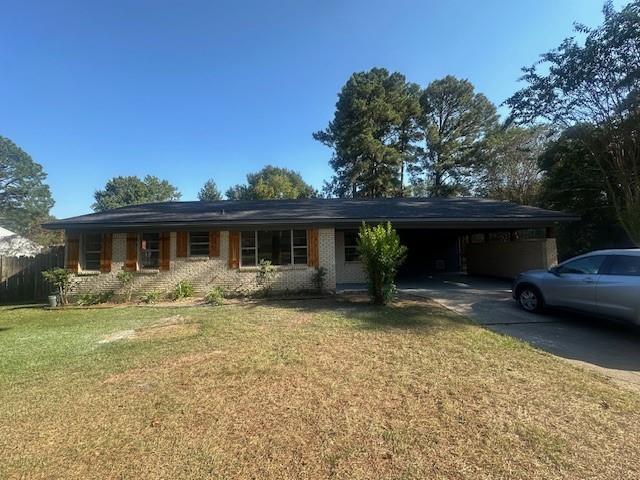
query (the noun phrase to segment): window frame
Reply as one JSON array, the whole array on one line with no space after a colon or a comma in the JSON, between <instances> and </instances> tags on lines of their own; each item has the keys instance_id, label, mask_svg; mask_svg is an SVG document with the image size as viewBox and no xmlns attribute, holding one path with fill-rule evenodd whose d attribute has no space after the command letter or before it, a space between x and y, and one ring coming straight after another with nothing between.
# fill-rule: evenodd
<instances>
[{"instance_id":1,"label":"window frame","mask_svg":"<svg viewBox=\"0 0 640 480\"><path fill-rule=\"evenodd\" d=\"M259 251L259 243L258 232L278 232L287 231L289 232L290 250L290 263L282 264L272 264L276 267L293 267L302 265L306 266L308 262L308 250L309 246L308 231L305 229L288 229L284 230L263 230L241 231L240 234L240 245L239 266L242 268L255 268L259 266L259 260L260 256ZM294 245L294 231L304 232L305 236L305 246ZM254 234L253 247L244 247L242 242L244 233L245 234L251 232ZM248 265L243 262L243 251L253 251L254 263ZM295 263L296 252L304 251L305 263Z\"/></svg>"},{"instance_id":2,"label":"window frame","mask_svg":"<svg viewBox=\"0 0 640 480\"><path fill-rule=\"evenodd\" d=\"M82 240L82 269L86 271L98 271L100 270L102 255L102 234L96 233L84 233ZM98 239L99 250L87 250L88 240L86 239L90 236L96 236ZM96 254L97 252L97 263L94 269L94 266L89 267L87 260L87 253Z\"/></svg>"},{"instance_id":3,"label":"window frame","mask_svg":"<svg viewBox=\"0 0 640 480\"><path fill-rule=\"evenodd\" d=\"M360 263L361 261L357 251L358 246L357 243L358 230L344 230L343 233L343 245L344 263ZM347 236L351 236L352 232L354 234L355 244L347 244ZM354 258L350 259L346 258L348 257L347 252L349 250L353 250L354 254Z\"/></svg>"},{"instance_id":4,"label":"window frame","mask_svg":"<svg viewBox=\"0 0 640 480\"><path fill-rule=\"evenodd\" d=\"M161 236L160 232L144 232L139 235L138 248L138 262L142 270L159 270L161 261L160 259L162 246L161 245ZM143 249L142 246L145 240L144 235L158 235L158 249ZM145 260L143 254L145 250L153 251L157 251L157 265L145 265Z\"/></svg>"},{"instance_id":5,"label":"window frame","mask_svg":"<svg viewBox=\"0 0 640 480\"><path fill-rule=\"evenodd\" d=\"M561 275L598 275L605 271L605 267L608 261L608 257L605 255L590 255L585 257L579 258L571 259L559 265L557 272ZM569 264L595 258L602 258L601 262L598 267L597 271L592 273L588 273L571 271L563 271L564 268Z\"/></svg>"},{"instance_id":6,"label":"window frame","mask_svg":"<svg viewBox=\"0 0 640 480\"><path fill-rule=\"evenodd\" d=\"M616 259L625 258L634 258L640 261L640 257L633 255L611 255L607 257L605 264L601 269L600 274L612 276L631 277L633 278L640 277L640 273L637 275L626 274L620 273L614 273L612 270Z\"/></svg>"},{"instance_id":7,"label":"window frame","mask_svg":"<svg viewBox=\"0 0 640 480\"><path fill-rule=\"evenodd\" d=\"M203 258L209 256L210 242L210 238L209 231L188 231L188 239L187 243L188 247L188 251L187 253L188 257L194 257ZM206 244L206 253L200 253L196 254L192 253L192 243L197 243L195 244L201 246ZM192 242L192 234L201 234L205 236L207 242L203 241L197 242Z\"/></svg>"}]
</instances>

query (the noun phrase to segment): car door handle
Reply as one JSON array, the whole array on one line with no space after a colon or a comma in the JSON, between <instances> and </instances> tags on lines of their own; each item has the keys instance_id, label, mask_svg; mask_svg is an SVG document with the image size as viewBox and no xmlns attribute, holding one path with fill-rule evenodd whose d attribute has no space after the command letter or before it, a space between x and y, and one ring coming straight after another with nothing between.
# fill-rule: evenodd
<instances>
[{"instance_id":1,"label":"car door handle","mask_svg":"<svg viewBox=\"0 0 640 480\"><path fill-rule=\"evenodd\" d=\"M589 277L585 278L583 280L584 283L593 283L596 281L593 278Z\"/></svg>"}]
</instances>

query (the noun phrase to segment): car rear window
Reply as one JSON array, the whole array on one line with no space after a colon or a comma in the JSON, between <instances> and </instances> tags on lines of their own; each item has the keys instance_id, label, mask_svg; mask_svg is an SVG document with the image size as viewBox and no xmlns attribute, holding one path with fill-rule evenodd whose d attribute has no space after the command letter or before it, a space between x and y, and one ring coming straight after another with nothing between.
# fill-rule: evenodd
<instances>
[{"instance_id":1,"label":"car rear window","mask_svg":"<svg viewBox=\"0 0 640 480\"><path fill-rule=\"evenodd\" d=\"M607 273L611 275L634 276L640 276L640 256L620 255L611 256L611 259Z\"/></svg>"}]
</instances>

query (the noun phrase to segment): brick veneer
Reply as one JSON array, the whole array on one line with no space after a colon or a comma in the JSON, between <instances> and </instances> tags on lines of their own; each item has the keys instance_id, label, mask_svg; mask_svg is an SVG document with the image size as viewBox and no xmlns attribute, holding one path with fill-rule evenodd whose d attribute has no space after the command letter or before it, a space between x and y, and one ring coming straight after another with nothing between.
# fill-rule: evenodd
<instances>
[{"instance_id":1,"label":"brick veneer","mask_svg":"<svg viewBox=\"0 0 640 480\"><path fill-rule=\"evenodd\" d=\"M228 269L228 253L229 231L222 231L220 235L220 257L215 258L201 257L176 258L176 232L170 233L170 271L150 271L140 270L134 274L133 291L134 298L142 294L153 291L164 293L171 292L179 281L188 279L194 286L197 294L202 295L214 287L221 287L228 293L248 293L257 289L256 280L257 267L234 269ZM117 278L117 273L122 271L126 255L126 233L115 233L112 242L112 267L110 273L105 273L82 271L74 275L70 291L72 295L113 291L117 294L124 294L121 283ZM314 289L313 279L316 269L305 265L277 267L277 272L272 287L274 291ZM335 233L333 228L319 229L319 265L326 270L325 285L326 290L334 291L336 284L335 255Z\"/></svg>"}]
</instances>

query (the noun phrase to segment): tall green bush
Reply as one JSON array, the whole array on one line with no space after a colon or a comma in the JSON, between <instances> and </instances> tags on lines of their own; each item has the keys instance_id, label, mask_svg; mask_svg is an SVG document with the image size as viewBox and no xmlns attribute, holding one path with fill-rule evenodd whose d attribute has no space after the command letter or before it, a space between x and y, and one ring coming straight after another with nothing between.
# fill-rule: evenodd
<instances>
[{"instance_id":1,"label":"tall green bush","mask_svg":"<svg viewBox=\"0 0 640 480\"><path fill-rule=\"evenodd\" d=\"M69 271L63 268L52 268L42 272L43 278L58 289L58 294L61 304L64 305L68 304L67 297L67 291L71 282L71 275Z\"/></svg>"},{"instance_id":2,"label":"tall green bush","mask_svg":"<svg viewBox=\"0 0 640 480\"><path fill-rule=\"evenodd\" d=\"M402 264L406 257L407 248L400 243L400 239L397 233L390 223L373 226L369 226L363 223L359 231L358 244L358 252L366 273L369 295L373 303L377 305L385 305L392 299L395 292L395 279L398 267Z\"/></svg>"}]
</instances>

